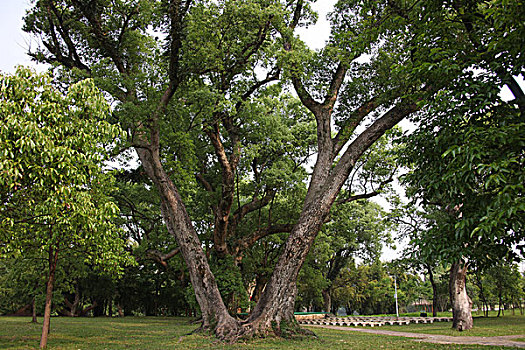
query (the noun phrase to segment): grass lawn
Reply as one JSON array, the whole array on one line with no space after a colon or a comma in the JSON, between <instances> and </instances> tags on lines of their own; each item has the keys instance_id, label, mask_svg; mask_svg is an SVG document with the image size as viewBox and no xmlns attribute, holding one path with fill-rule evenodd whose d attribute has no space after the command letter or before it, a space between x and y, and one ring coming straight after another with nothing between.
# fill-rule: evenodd
<instances>
[{"instance_id":1,"label":"grass lawn","mask_svg":"<svg viewBox=\"0 0 525 350\"><path fill-rule=\"evenodd\" d=\"M525 335L525 316L521 315L517 311L516 315L507 315L499 317L491 316L487 318L481 317L474 315L474 328L468 331L458 332L451 329L452 323L450 322L437 322L430 324L412 324L404 326L383 326L380 329L432 334L438 334L454 336L482 336L486 337L495 336L514 335L521 334Z\"/></svg>"},{"instance_id":2,"label":"grass lawn","mask_svg":"<svg viewBox=\"0 0 525 350\"><path fill-rule=\"evenodd\" d=\"M315 328L318 338L295 339L291 340L272 337L254 339L230 345L217 342L213 337L201 335L184 336L197 326L190 324L187 318L128 317L124 318L52 318L51 323L51 332L48 345L49 349L182 349L298 349L304 350L317 349L327 350L332 349L439 349L499 349L499 347L476 346L472 345L459 346L424 343L417 343L407 338L383 336ZM0 349L33 349L38 347L41 328L41 324L30 324L30 318L20 317L0 317ZM519 318L508 318L514 322ZM408 330L399 326L397 330Z\"/></svg>"}]
</instances>

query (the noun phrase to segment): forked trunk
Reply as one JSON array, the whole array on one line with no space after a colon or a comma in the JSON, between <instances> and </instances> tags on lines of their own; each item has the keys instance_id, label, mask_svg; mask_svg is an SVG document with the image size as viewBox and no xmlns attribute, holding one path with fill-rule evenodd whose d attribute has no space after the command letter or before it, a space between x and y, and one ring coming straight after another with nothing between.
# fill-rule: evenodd
<instances>
[{"instance_id":1,"label":"forked trunk","mask_svg":"<svg viewBox=\"0 0 525 350\"><path fill-rule=\"evenodd\" d=\"M379 118L355 139L351 143L334 165L334 160L348 140L347 136L337 140L332 140L331 125L331 114L346 71L345 65L340 64L333 78L330 95L323 104L316 103L310 96L305 96L305 91L295 78L294 84L303 104L313 112L317 120L318 152L316 162L304 204L299 218L288 237L272 275L250 317L241 324L229 315L221 297L200 241L174 184L162 167L159 155L159 139L158 130L153 130L151 135L152 143L147 147L136 147L144 169L157 188L160 195L162 214L169 232L175 236L187 266L196 297L202 312L203 326L214 330L217 338L232 341L239 337L257 334L266 334L272 330L276 333L284 335L289 331L293 333L301 331L294 317L294 307L297 290L296 285L297 277L309 251L337 196L356 162L374 142L406 116L418 109L416 104L404 99ZM370 111L361 113L357 118L358 122L367 115ZM300 5L296 11L302 10Z\"/></svg>"},{"instance_id":2,"label":"forked trunk","mask_svg":"<svg viewBox=\"0 0 525 350\"><path fill-rule=\"evenodd\" d=\"M472 302L466 291L466 276L468 267L467 263L461 261L453 264L450 273L449 290L453 313L453 323L452 328L461 331L467 330L473 328L473 320L471 312L472 308Z\"/></svg>"},{"instance_id":3,"label":"forked trunk","mask_svg":"<svg viewBox=\"0 0 525 350\"><path fill-rule=\"evenodd\" d=\"M58 258L58 250L57 248L53 254L53 248L49 248L49 272L47 284L46 289L46 294L44 316L41 338L40 343L41 350L47 346L48 336L50 329L50 321L52 301L52 296L54 284L56 267Z\"/></svg>"}]
</instances>

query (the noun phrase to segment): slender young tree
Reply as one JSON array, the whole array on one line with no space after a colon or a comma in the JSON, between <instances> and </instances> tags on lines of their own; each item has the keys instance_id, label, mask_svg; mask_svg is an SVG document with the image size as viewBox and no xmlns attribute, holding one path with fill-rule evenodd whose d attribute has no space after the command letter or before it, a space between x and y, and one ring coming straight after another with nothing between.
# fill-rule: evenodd
<instances>
[{"instance_id":1,"label":"slender young tree","mask_svg":"<svg viewBox=\"0 0 525 350\"><path fill-rule=\"evenodd\" d=\"M118 230L111 221L118 209L108 195L112 190L112 174L102 172L101 167L109 155L106 148L121 132L119 128L105 121L109 113L109 107L98 89L88 80L74 84L63 94L48 75L38 75L27 69L19 67L15 75L0 75L0 142L2 146L0 157L0 168L2 172L0 179L0 194L1 198L0 217L1 253L10 256L43 256L47 263L46 295L44 317L40 347L46 347L49 332L53 290L55 285L57 266L63 253L69 250L79 250L85 253L83 258L118 272L120 263L126 260Z\"/></svg>"}]
</instances>

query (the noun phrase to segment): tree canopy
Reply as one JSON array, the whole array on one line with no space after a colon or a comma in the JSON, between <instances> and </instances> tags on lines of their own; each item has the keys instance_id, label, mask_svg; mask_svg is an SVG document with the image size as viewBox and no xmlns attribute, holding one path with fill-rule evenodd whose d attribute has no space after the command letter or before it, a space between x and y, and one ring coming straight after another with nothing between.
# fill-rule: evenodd
<instances>
[{"instance_id":1,"label":"tree canopy","mask_svg":"<svg viewBox=\"0 0 525 350\"><path fill-rule=\"evenodd\" d=\"M424 126L434 116L425 112L451 90L468 95L473 69L481 69L512 90L516 98L507 108L522 111L523 94L512 76L522 72L523 23L519 19L523 9L504 0L491 2L479 1L338 1L330 18L332 28L330 38L322 50L313 51L294 33L297 28L316 20L308 1L191 1L116 1L38 0L25 17L25 30L41 39L41 46L29 54L39 61L53 64L64 78L76 81L90 76L114 106L109 120L125 128L128 146L136 151L149 188L154 188L168 233L175 237L178 249L186 264L203 319L203 327L212 329L221 340L282 329L297 329L293 316L298 274L319 232L330 217L334 203L349 202L378 193L391 179L394 159L381 156L368 164L364 161L378 140L404 118L417 114ZM279 254L267 283L248 319L241 322L230 316L223 288L236 289L219 276L226 266L241 266L244 257L268 256L272 247ZM314 152L316 160L310 175L302 166ZM443 124L452 119L443 110L438 119ZM161 261L169 254L157 254ZM358 186L352 179L364 180ZM227 280L240 280L232 274Z\"/></svg>"}]
</instances>

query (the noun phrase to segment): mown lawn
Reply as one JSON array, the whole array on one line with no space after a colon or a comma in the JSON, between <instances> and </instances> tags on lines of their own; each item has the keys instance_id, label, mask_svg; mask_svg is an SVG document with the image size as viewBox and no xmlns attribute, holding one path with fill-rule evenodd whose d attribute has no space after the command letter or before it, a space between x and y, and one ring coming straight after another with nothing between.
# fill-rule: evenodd
<instances>
[{"instance_id":1,"label":"mown lawn","mask_svg":"<svg viewBox=\"0 0 525 350\"><path fill-rule=\"evenodd\" d=\"M404 326L384 326L379 329L402 331L418 333L437 334L456 336L483 336L483 337L525 334L525 316L521 315L518 312L514 315L507 315L499 317L491 316L487 318L481 317L474 315L474 328L468 331L458 332L452 329L451 330L452 322L438 322L430 324L412 324Z\"/></svg>"},{"instance_id":2,"label":"mown lawn","mask_svg":"<svg viewBox=\"0 0 525 350\"><path fill-rule=\"evenodd\" d=\"M53 318L51 322L52 330L49 340L48 349L55 349L177 349L299 349L303 350L354 349L480 349L496 349L496 347L466 345L462 346L441 345L426 343L417 343L407 338L382 336L352 332L323 329L315 328L318 338L310 338L290 340L272 337L254 339L230 345L217 342L213 337L201 335L185 335L197 327L189 323L190 319L182 318L128 317L124 318ZM15 317L0 317L0 349L34 349L38 347L41 324L31 324L29 318Z\"/></svg>"}]
</instances>

